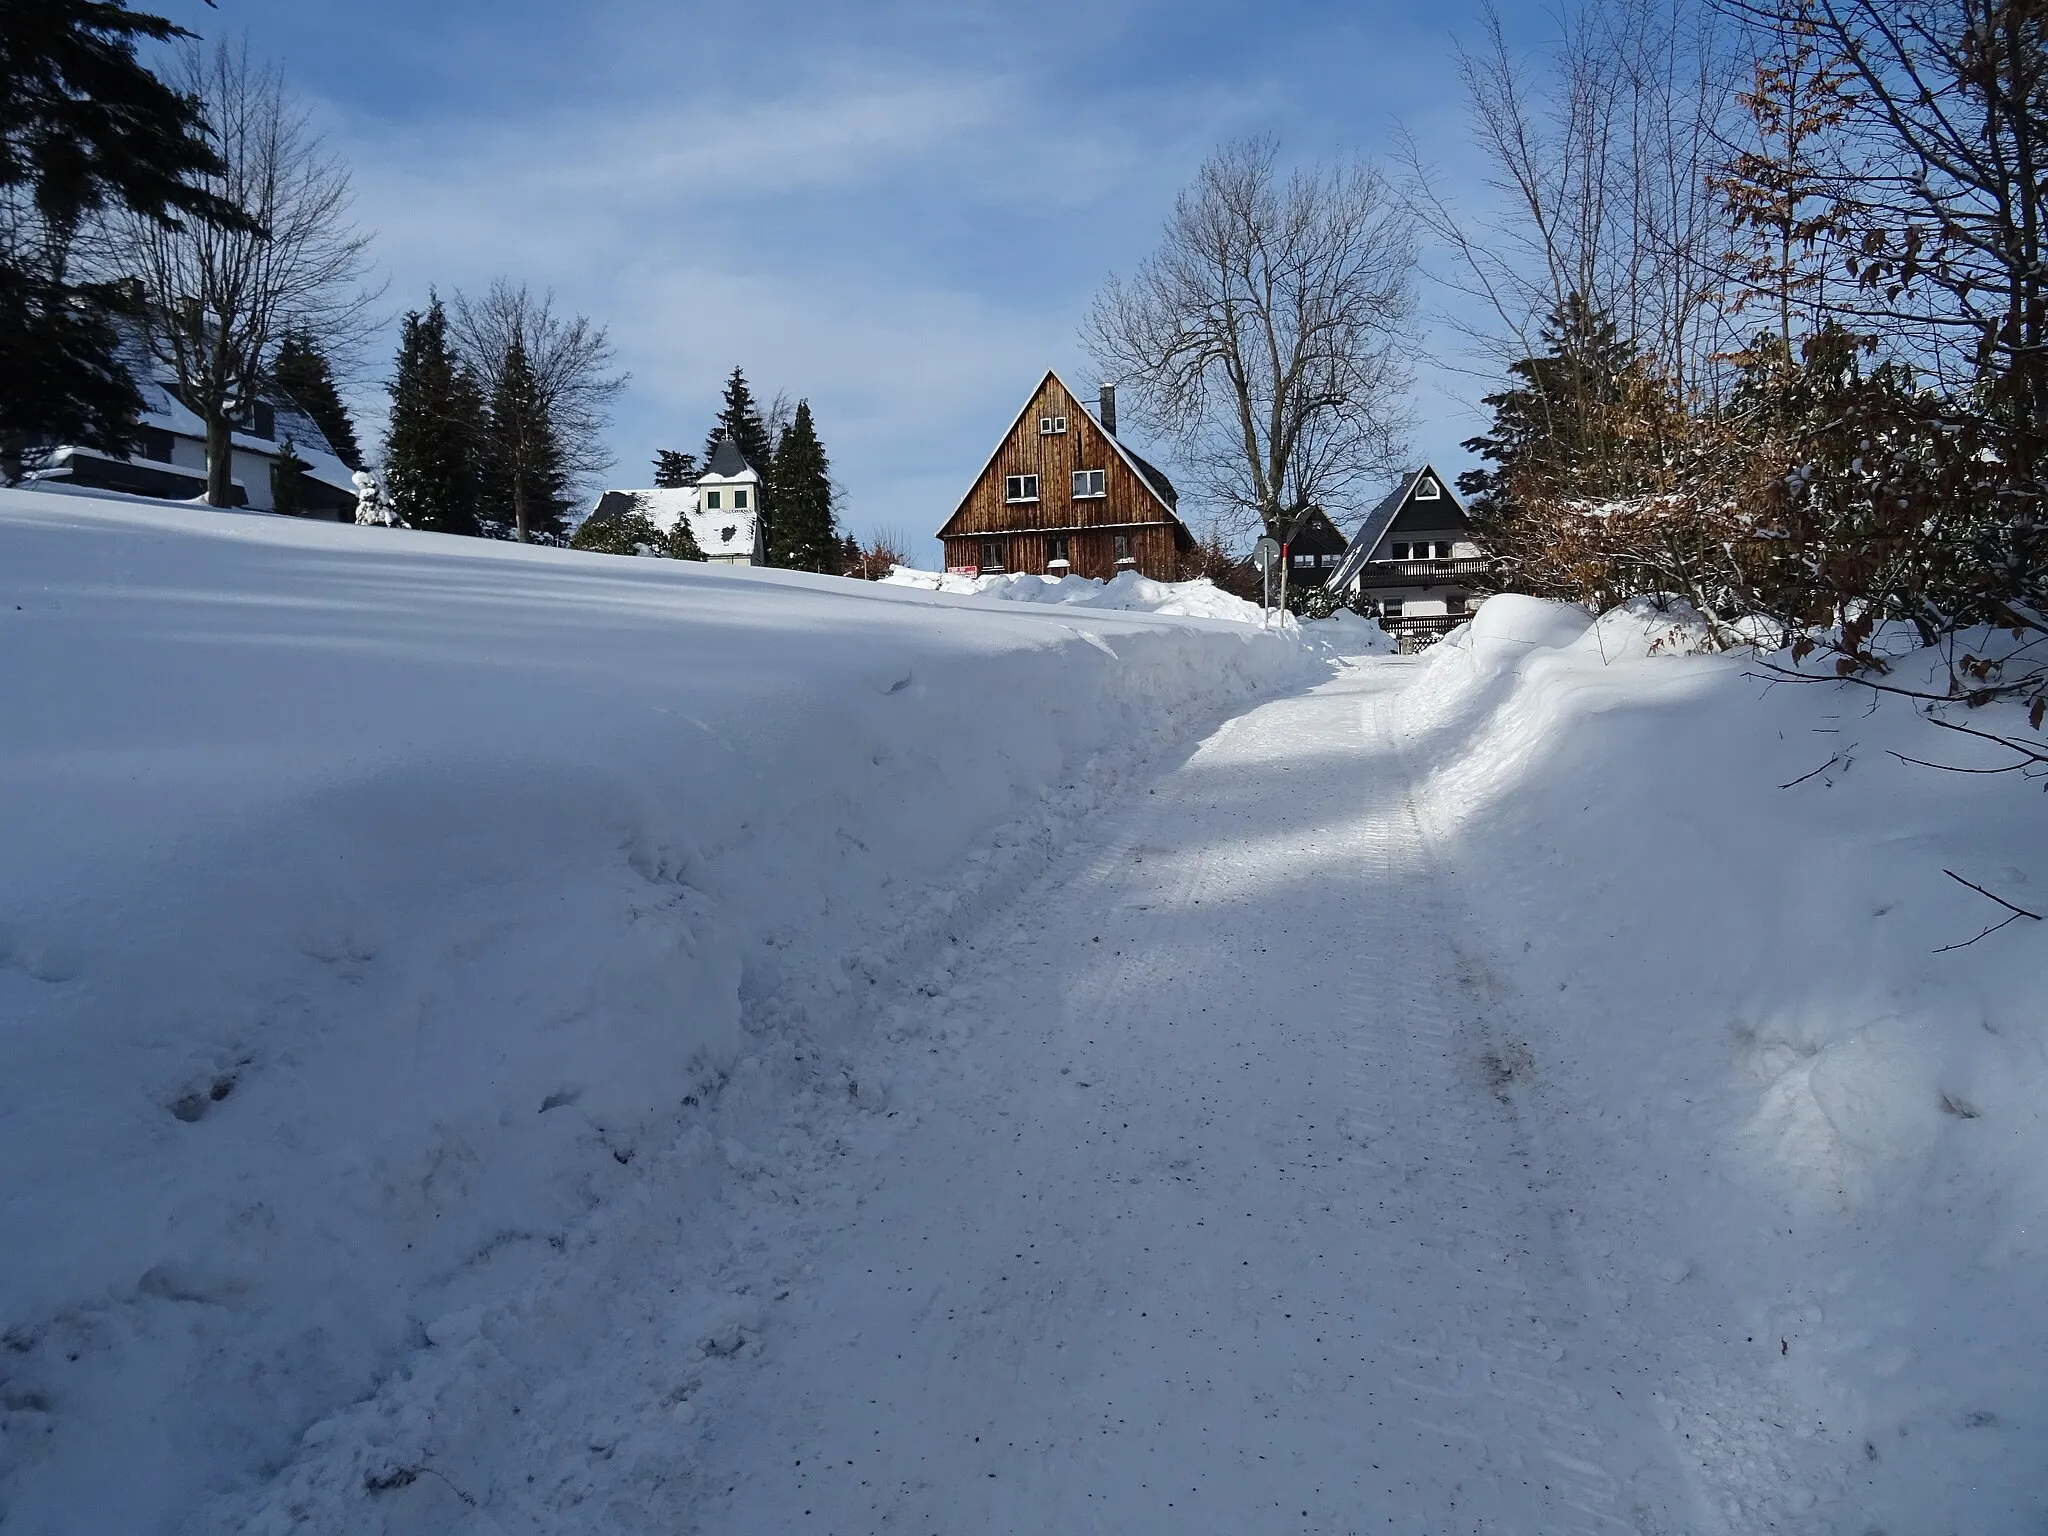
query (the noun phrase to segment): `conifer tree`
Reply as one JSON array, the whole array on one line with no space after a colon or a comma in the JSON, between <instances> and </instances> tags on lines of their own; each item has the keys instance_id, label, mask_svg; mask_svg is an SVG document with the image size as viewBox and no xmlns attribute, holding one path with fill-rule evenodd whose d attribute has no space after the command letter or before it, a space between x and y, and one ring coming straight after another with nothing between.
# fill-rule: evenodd
<instances>
[{"instance_id":1,"label":"conifer tree","mask_svg":"<svg viewBox=\"0 0 2048 1536\"><path fill-rule=\"evenodd\" d=\"M246 229L248 220L199 183L222 167L197 105L160 80L137 57L138 41L162 43L192 35L164 18L128 10L119 0L17 0L0 8L0 211L6 219L0 251L0 478L15 478L28 442L55 437L115 452L127 450L143 403L118 355L120 336L114 316L126 306L119 285L82 282L72 270L76 238L95 216L123 208L163 226L194 216Z\"/></svg>"},{"instance_id":2,"label":"conifer tree","mask_svg":"<svg viewBox=\"0 0 2048 1536\"><path fill-rule=\"evenodd\" d=\"M352 420L339 395L327 357L307 331L295 330L283 337L269 369L272 381L316 423L337 458L352 471L363 468Z\"/></svg>"},{"instance_id":3,"label":"conifer tree","mask_svg":"<svg viewBox=\"0 0 2048 1536\"><path fill-rule=\"evenodd\" d=\"M656 454L654 462L655 477L654 482L656 488L671 489L684 488L693 484L698 472L698 461L694 454L668 449L659 449Z\"/></svg>"},{"instance_id":4,"label":"conifer tree","mask_svg":"<svg viewBox=\"0 0 2048 1536\"><path fill-rule=\"evenodd\" d=\"M558 539L564 530L566 476L559 442L522 340L515 335L507 349L490 406L486 495L501 520L510 522L520 542L532 542L536 535Z\"/></svg>"},{"instance_id":5,"label":"conifer tree","mask_svg":"<svg viewBox=\"0 0 2048 1536\"><path fill-rule=\"evenodd\" d=\"M839 560L828 459L818 436L807 400L799 400L790 426L782 435L766 477L767 501L775 510L771 530L770 563L779 567L833 574Z\"/></svg>"},{"instance_id":6,"label":"conifer tree","mask_svg":"<svg viewBox=\"0 0 2048 1536\"><path fill-rule=\"evenodd\" d=\"M303 511L303 472L309 465L297 455L293 441L288 435L281 443L278 457L271 468L272 511L282 515L299 516Z\"/></svg>"},{"instance_id":7,"label":"conifer tree","mask_svg":"<svg viewBox=\"0 0 2048 1536\"><path fill-rule=\"evenodd\" d=\"M773 446L768 429L741 369L736 365L726 383L723 402L715 423L707 438L703 457L708 462L721 437L730 436L751 465L766 478L772 461Z\"/></svg>"},{"instance_id":8,"label":"conifer tree","mask_svg":"<svg viewBox=\"0 0 2048 1536\"><path fill-rule=\"evenodd\" d=\"M484 404L473 376L457 364L449 345L447 318L437 297L425 312L414 311L405 316L395 374L390 386L392 405L386 445L385 479L395 510L411 528L474 536L479 530L480 452L486 429Z\"/></svg>"},{"instance_id":9,"label":"conifer tree","mask_svg":"<svg viewBox=\"0 0 2048 1536\"><path fill-rule=\"evenodd\" d=\"M1614 411L1641 365L1634 348L1622 338L1610 317L1574 293L1553 312L1542 333L1546 351L1511 363L1508 371L1518 382L1482 400L1495 413L1491 429L1462 445L1496 467L1467 471L1458 482L1475 519L1485 527L1512 515L1517 478L1537 479L1550 489L1598 494L1617 468Z\"/></svg>"}]
</instances>

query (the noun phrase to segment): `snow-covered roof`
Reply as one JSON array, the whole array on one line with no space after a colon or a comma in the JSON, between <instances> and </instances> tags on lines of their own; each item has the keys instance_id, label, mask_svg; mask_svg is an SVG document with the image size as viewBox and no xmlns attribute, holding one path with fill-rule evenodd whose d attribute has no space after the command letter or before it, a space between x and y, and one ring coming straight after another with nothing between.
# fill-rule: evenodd
<instances>
[{"instance_id":1,"label":"snow-covered roof","mask_svg":"<svg viewBox=\"0 0 2048 1536\"><path fill-rule=\"evenodd\" d=\"M276 436L267 438L238 429L231 434L233 447L275 458L280 455L283 442L289 438L307 476L353 497L356 492L352 471L338 459L317 423L280 390L265 391L264 401L272 407ZM206 423L177 396L167 367L151 354L138 331L126 327L117 354L133 380L144 403L143 424L205 443Z\"/></svg>"},{"instance_id":2,"label":"snow-covered roof","mask_svg":"<svg viewBox=\"0 0 2048 1536\"><path fill-rule=\"evenodd\" d=\"M699 491L693 487L605 491L590 515L632 510L647 518L664 533L672 531L679 517L689 517L692 533L700 549L709 557L754 553L757 539L756 513L752 510L736 511L728 508L706 511L701 509Z\"/></svg>"}]
</instances>

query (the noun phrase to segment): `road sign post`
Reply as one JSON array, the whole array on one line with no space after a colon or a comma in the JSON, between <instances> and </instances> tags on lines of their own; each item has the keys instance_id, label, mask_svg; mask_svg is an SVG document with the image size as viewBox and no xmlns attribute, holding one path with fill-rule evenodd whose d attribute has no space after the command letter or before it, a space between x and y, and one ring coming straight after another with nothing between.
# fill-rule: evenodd
<instances>
[{"instance_id":1,"label":"road sign post","mask_svg":"<svg viewBox=\"0 0 2048 1536\"><path fill-rule=\"evenodd\" d=\"M1270 536L1262 536L1254 546L1253 559L1262 575L1262 624L1271 604L1273 592L1273 570L1276 563L1280 563L1284 557L1284 548L1278 541ZM1282 574L1284 602L1284 565Z\"/></svg>"}]
</instances>

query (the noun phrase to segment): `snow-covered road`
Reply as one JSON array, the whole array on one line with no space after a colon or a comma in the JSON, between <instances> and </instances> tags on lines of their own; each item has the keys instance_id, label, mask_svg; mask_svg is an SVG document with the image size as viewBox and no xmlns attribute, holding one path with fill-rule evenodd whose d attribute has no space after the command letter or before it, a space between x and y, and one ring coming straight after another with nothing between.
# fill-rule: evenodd
<instances>
[{"instance_id":1,"label":"snow-covered road","mask_svg":"<svg viewBox=\"0 0 2048 1536\"><path fill-rule=\"evenodd\" d=\"M582 1365L473 1442L475 1461L402 1490L422 1520L494 1530L583 1528L571 1511L615 1529L781 1532L1606 1531L1689 1526L1647 1397L1602 1347L1610 1331L1563 1234L1573 1191L1549 1178L1517 1109L1517 1052L1484 968L1460 951L1460 894L1433 859L1385 718L1388 696L1414 669L1382 662L1240 716L1123 806L1075 822L1076 844L1036 887L949 953L853 1064L845 1103L724 1148L748 1178L719 1203L735 1243L708 1274L683 1253L641 1258L641 1294L617 1306ZM502 1431L526 1441L528 1488L505 1487ZM734 1296L723 1313L678 1303L695 1277Z\"/></svg>"},{"instance_id":2,"label":"snow-covered road","mask_svg":"<svg viewBox=\"0 0 2048 1536\"><path fill-rule=\"evenodd\" d=\"M1035 893L976 940L941 1008L966 1041L954 1052L929 1048L904 1097L921 1111L875 1159L800 1184L816 1271L761 1332L762 1360L724 1411L705 1469L704 1528L728 1531L1587 1531L1635 1528L1669 1500L1648 1414L1601 1352L1602 1321L1556 1233L1565 1190L1541 1188L1515 1107L1514 1062L1457 947L1459 897L1431 856L1383 720L1381 692L1408 670L1381 666L1239 717L1119 815Z\"/></svg>"}]
</instances>

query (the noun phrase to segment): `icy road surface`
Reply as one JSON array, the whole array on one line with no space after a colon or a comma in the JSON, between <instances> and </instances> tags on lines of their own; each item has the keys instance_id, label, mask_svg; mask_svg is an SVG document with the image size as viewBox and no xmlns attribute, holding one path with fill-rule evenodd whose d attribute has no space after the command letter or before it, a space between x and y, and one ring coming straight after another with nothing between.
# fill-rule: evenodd
<instances>
[{"instance_id":1,"label":"icy road surface","mask_svg":"<svg viewBox=\"0 0 2048 1536\"><path fill-rule=\"evenodd\" d=\"M769 1252L798 1245L807 1274L765 1305L707 1398L694 1512L702 1530L727 1532L1563 1532L1666 1528L1674 1485L1649 1402L1603 1345L1608 1330L1561 1231L1571 1190L1551 1186L1516 1108L1516 1066L1475 963L1459 950L1459 897L1433 861L1381 714L1409 667L1374 665L1235 719L1128 808L1075 826L1085 845L972 941L944 995L926 1001L940 1043L916 1035L873 1063L896 1110L886 1141L785 1178L757 1239ZM685 1343L629 1338L628 1354Z\"/></svg>"}]
</instances>

